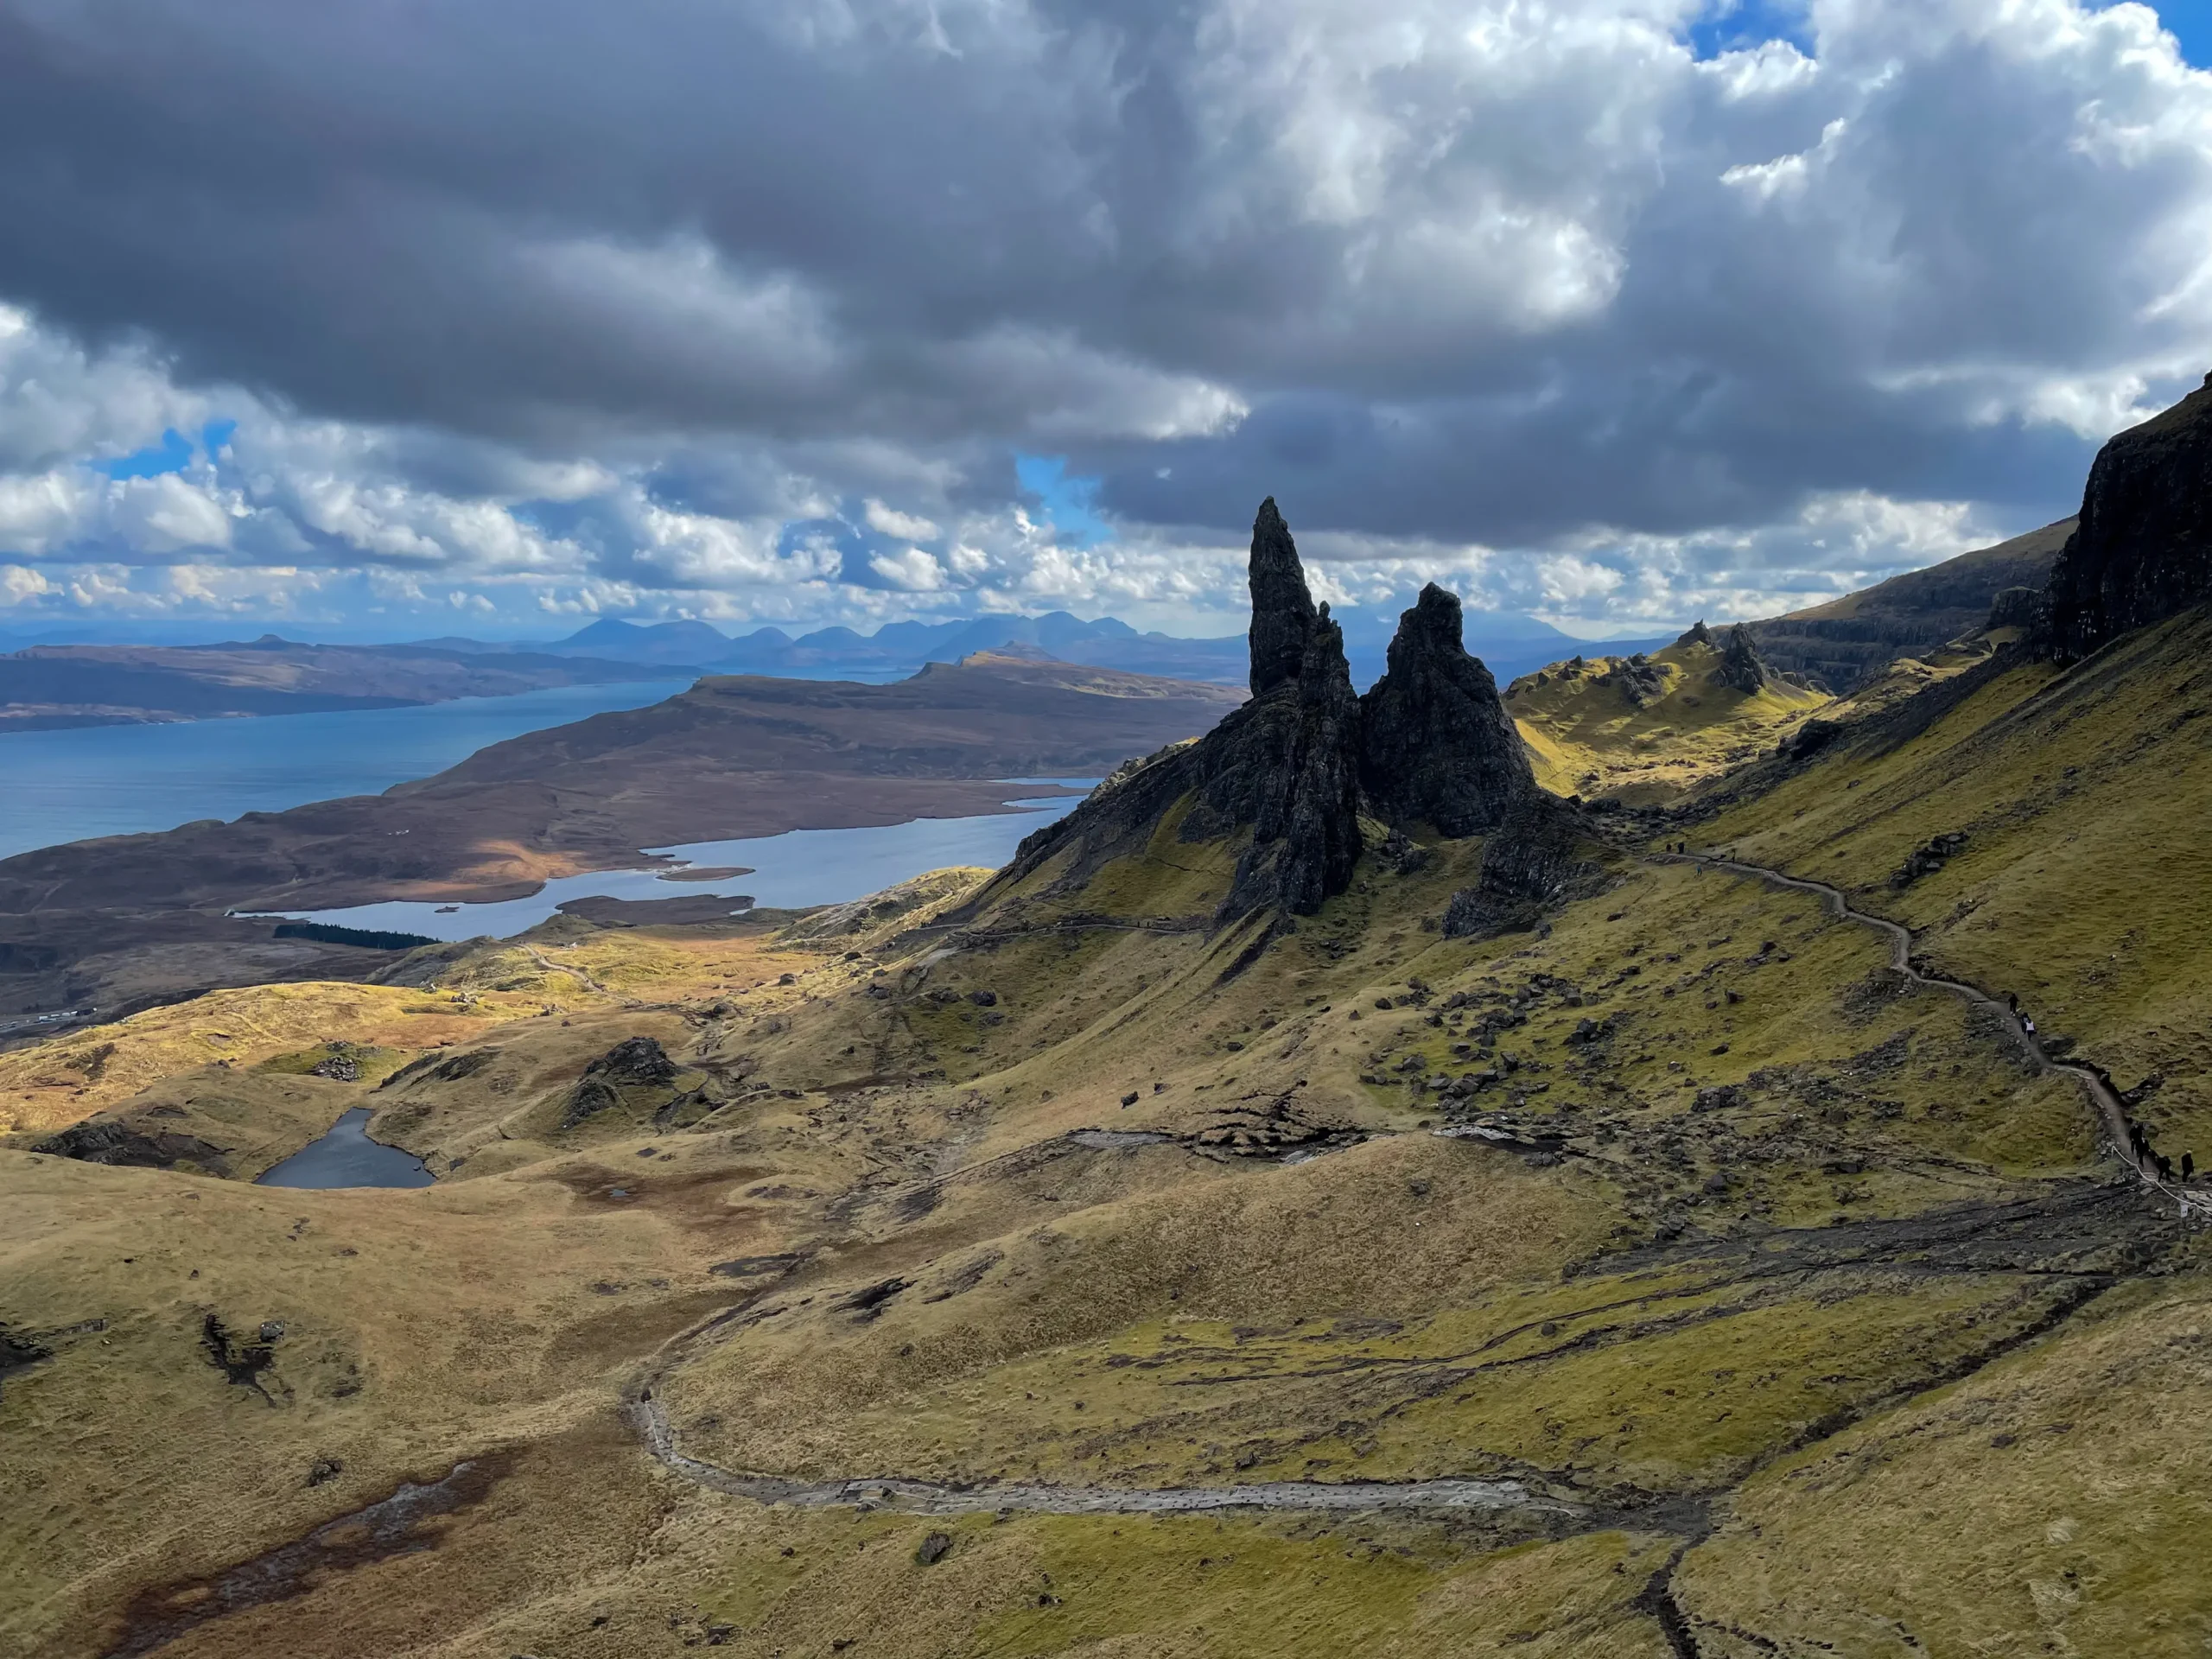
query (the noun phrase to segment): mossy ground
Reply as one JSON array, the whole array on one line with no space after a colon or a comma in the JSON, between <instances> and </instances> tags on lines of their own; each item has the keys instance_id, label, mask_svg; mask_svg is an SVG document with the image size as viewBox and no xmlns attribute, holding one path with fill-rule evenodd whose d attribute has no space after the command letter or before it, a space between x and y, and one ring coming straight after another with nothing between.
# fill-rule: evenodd
<instances>
[{"instance_id":1,"label":"mossy ground","mask_svg":"<svg viewBox=\"0 0 2212 1659\"><path fill-rule=\"evenodd\" d=\"M1183 926L1218 902L1236 848L1181 842L1173 828L1078 883L1050 862L957 934L938 919L976 890L969 872L789 928L598 929L564 921L520 941L447 952L353 1034L276 1019L237 1080L359 1100L443 1178L423 1192L298 1192L0 1152L0 1326L42 1352L0 1380L0 1643L41 1654L105 1651L145 1586L183 1586L474 1455L499 1461L487 1497L409 1535L414 1552L318 1576L295 1597L188 1628L162 1653L604 1658L717 1645L754 1655L1669 1654L1653 1580L1664 1568L1702 1654L2198 1651L2204 1583L2185 1549L2199 1516L2203 1274L2196 1245L2105 1180L2084 1103L1953 996L1897 982L1881 940L1767 885L1607 853L1605 886L1525 933L1447 940L1436 924L1483 847L1440 842L1399 870L1370 857L1349 890L1287 931ZM2024 670L1886 757L1840 749L1825 790L1794 776L1719 822L1746 853L1831 859L1865 892L1954 810L1961 743L1991 753L1992 800L2089 747L2206 794L2167 723L2189 705L2064 704ZM618 1414L648 1377L686 1454L761 1473L1135 1486L1492 1475L1580 1506L1576 1525L1388 1516L957 1516L758 1505L689 1485L648 1458ZM1954 874L2004 916L2088 902L2112 836L2047 809L1977 820L1969 853L1900 899L1955 906ZM2139 977L2077 976L2121 1040L2196 982L2189 930L2135 919ZM10 1059L34 1068L109 1041L143 1052L137 1103L205 1085L192 1004L151 1037L87 1032ZM584 1068L629 1036L659 1040L678 1073L568 1122ZM268 1393L227 1381L200 1343L209 1312L241 1332L281 1319ZM302 1076L334 1037L373 1052L359 1084ZM2142 805L2129 834L2177 836L2166 807ZM1982 936L1954 924L1936 944L1960 954Z\"/></svg>"},{"instance_id":2,"label":"mossy ground","mask_svg":"<svg viewBox=\"0 0 2212 1659\"><path fill-rule=\"evenodd\" d=\"M1832 701L1825 695L1776 679L1749 695L1717 681L1722 652L1694 641L1649 653L1646 659L1655 686L1647 695L1631 696L1624 684L1628 659L1600 657L1558 664L1512 683L1505 703L1531 753L1541 784L1560 795L1609 796L1639 804L1669 798L1773 747L1778 737Z\"/></svg>"},{"instance_id":3,"label":"mossy ground","mask_svg":"<svg viewBox=\"0 0 2212 1659\"><path fill-rule=\"evenodd\" d=\"M2024 664L1989 677L1941 720L1904 742L1853 742L1697 827L1698 842L1840 886L1863 907L1912 926L1917 948L1939 969L2018 997L2046 1039L2071 1039L2126 1090L2159 1079L2134 1108L2163 1151L2212 1153L2212 1040L2202 1015L2212 996L2212 848L2200 825L2212 782L2212 671L2206 669L2212 622L2194 613L2124 639L2063 674L2048 664ZM1941 868L1898 886L1909 855L1935 836L1956 832L1968 839Z\"/></svg>"}]
</instances>

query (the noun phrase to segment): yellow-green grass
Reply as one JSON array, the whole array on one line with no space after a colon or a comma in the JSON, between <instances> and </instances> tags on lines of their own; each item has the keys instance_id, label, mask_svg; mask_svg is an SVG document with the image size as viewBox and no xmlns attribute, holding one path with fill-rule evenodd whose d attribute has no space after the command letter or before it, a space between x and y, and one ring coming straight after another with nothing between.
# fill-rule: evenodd
<instances>
[{"instance_id":1,"label":"yellow-green grass","mask_svg":"<svg viewBox=\"0 0 2212 1659\"><path fill-rule=\"evenodd\" d=\"M2198 716L2212 699L2200 682L2212 623L2195 613L2124 639L2063 674L2044 664L2025 664L1993 678L1923 734L1885 752L1854 744L1700 827L1698 841L1839 885L1864 907L1913 926L1917 947L1940 969L2017 996L2046 1037L2072 1037L2126 1089L2157 1074L2164 1084L2137 1108L2164 1151L2212 1148L2212 1044L2202 1016L2212 988L2212 847L2200 832L2203 802L2212 796L2212 725ZM1969 839L1946 867L1898 888L1891 881L1916 847L1955 830Z\"/></svg>"},{"instance_id":2,"label":"yellow-green grass","mask_svg":"<svg viewBox=\"0 0 2212 1659\"><path fill-rule=\"evenodd\" d=\"M302 982L224 990L0 1054L0 1131L52 1131L116 1105L164 1078L218 1065L241 1070L334 1039L371 1046L420 1049L480 1033L486 1025L537 1014L543 1003L522 996L486 995L471 1007L433 1001L420 990L333 982Z\"/></svg>"},{"instance_id":3,"label":"yellow-green grass","mask_svg":"<svg viewBox=\"0 0 2212 1659\"><path fill-rule=\"evenodd\" d=\"M1728 1523L1687 1559L1679 1583L1685 1608L1700 1619L1700 1650L1732 1659L1778 1651L1835 1651L1882 1659L1957 1653L2188 1655L2212 1643L2212 1612L2199 1563L2212 1509L2212 1449L2202 1431L2212 1399L2202 1354L2212 1325L2206 1280L2195 1272L2156 1290L2148 1286L2116 1292L2052 1338L1773 1466L1737 1496ZM1730 1639L1722 1626L1758 1633L1779 1648Z\"/></svg>"},{"instance_id":4,"label":"yellow-green grass","mask_svg":"<svg viewBox=\"0 0 2212 1659\"><path fill-rule=\"evenodd\" d=\"M730 1299L727 1284L706 1269L721 1250L777 1247L771 1212L748 1209L737 1194L765 1174L759 1161L716 1161L712 1145L692 1144L672 1170L637 1180L637 1203L609 1202L592 1185L545 1176L406 1191L301 1192L0 1153L0 1325L53 1356L5 1376L0 1414L0 1651L60 1654L105 1650L93 1632L111 1613L116 1586L185 1579L244 1559L391 1491L402 1478L436 1478L462 1458L582 1432L638 1455L612 1428L614 1404L639 1353ZM203 1322L212 1313L245 1345L268 1320L283 1325L263 1391L228 1382L203 1347ZM318 1459L344 1465L334 1478L309 1485Z\"/></svg>"},{"instance_id":5,"label":"yellow-green grass","mask_svg":"<svg viewBox=\"0 0 2212 1659\"><path fill-rule=\"evenodd\" d=\"M1586 659L1580 668L1560 663L1512 683L1505 702L1537 768L1539 782L1558 795L1613 795L1630 801L1661 800L1773 747L1778 736L1831 701L1826 695L1773 679L1760 690L1745 695L1713 677L1723 658L1718 649L1692 641L1649 654L1648 663L1663 683L1657 693L1639 704L1618 681L1628 659L1605 657Z\"/></svg>"},{"instance_id":6,"label":"yellow-green grass","mask_svg":"<svg viewBox=\"0 0 2212 1659\"><path fill-rule=\"evenodd\" d=\"M948 1517L766 1510L703 1495L686 1500L660 1530L653 1554L631 1571L546 1587L543 1601L480 1630L461 1651L470 1654L558 1653L570 1659L626 1659L712 1643L748 1658L844 1652L912 1656L1082 1655L1236 1659L1259 1653L1312 1659L1364 1651L1410 1658L1492 1655L1666 1659L1657 1621L1634 1603L1671 1548L1671 1541L1618 1530L1500 1549L1453 1529L1371 1516L1319 1526L1243 1516ZM933 1537L944 1546L934 1561L918 1559Z\"/></svg>"}]
</instances>

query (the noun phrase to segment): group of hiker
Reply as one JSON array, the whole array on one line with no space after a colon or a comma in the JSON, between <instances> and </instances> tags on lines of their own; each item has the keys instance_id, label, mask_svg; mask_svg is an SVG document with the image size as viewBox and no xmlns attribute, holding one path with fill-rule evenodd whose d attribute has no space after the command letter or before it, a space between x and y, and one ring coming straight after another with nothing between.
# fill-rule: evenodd
<instances>
[{"instance_id":1,"label":"group of hiker","mask_svg":"<svg viewBox=\"0 0 2212 1659\"><path fill-rule=\"evenodd\" d=\"M2156 1153L2143 1126L2130 1119L2127 1127L2131 1151L2139 1167L2154 1169L2162 1182L2171 1184L2176 1177L2176 1166L2170 1157ZM2193 1152L2184 1152L2181 1156L2178 1170L2179 1179L2184 1182L2193 1179L2196 1167Z\"/></svg>"}]
</instances>

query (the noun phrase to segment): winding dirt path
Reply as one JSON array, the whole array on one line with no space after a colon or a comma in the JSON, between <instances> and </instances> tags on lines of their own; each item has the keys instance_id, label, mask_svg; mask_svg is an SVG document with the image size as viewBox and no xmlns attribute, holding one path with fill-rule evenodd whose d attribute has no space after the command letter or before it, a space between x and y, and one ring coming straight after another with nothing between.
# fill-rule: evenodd
<instances>
[{"instance_id":1,"label":"winding dirt path","mask_svg":"<svg viewBox=\"0 0 2212 1659\"><path fill-rule=\"evenodd\" d=\"M1191 1513L1245 1509L1285 1511L1344 1512L1395 1509L1513 1516L1553 1524L1586 1522L1599 1513L1590 1507L1541 1496L1519 1481L1449 1478L1410 1482L1268 1482L1218 1487L1135 1489L1030 1483L986 1483L965 1487L897 1477L811 1482L734 1472L677 1451L665 1408L648 1389L630 1404L631 1418L649 1452L673 1472L705 1487L763 1503L786 1503L803 1508L880 1508L930 1515L991 1513L1004 1510L1066 1515Z\"/></svg>"},{"instance_id":2,"label":"winding dirt path","mask_svg":"<svg viewBox=\"0 0 2212 1659\"><path fill-rule=\"evenodd\" d=\"M1970 982L1926 972L1914 962L1912 932L1900 923L1855 909L1841 890L1827 883L1732 859L1700 854L1653 854L1650 861L1678 863L1717 869L1823 897L1837 918L1867 926L1885 935L1892 944L1892 969L1912 982L1945 990L1993 1012L2041 1071L2069 1076L2082 1085L2100 1114L2113 1154L2145 1185L2175 1202L2181 1216L2212 1219L2212 1190L2183 1187L2160 1179L2155 1165L2137 1158L2132 1149L2126 1105L2106 1077L2094 1068L2052 1058L2005 1001Z\"/></svg>"}]
</instances>

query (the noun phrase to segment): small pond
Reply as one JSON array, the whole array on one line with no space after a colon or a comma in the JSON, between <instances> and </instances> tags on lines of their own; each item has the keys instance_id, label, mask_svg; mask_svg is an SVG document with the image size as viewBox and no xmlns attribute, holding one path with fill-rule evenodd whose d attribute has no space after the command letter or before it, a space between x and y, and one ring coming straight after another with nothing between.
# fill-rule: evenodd
<instances>
[{"instance_id":1,"label":"small pond","mask_svg":"<svg viewBox=\"0 0 2212 1659\"><path fill-rule=\"evenodd\" d=\"M434 1178L421 1160L400 1149L370 1140L365 1127L372 1114L369 1109L359 1107L346 1110L325 1135L264 1173L254 1184L291 1188L418 1187L432 1185Z\"/></svg>"}]
</instances>

